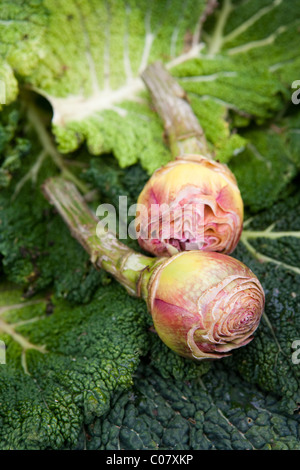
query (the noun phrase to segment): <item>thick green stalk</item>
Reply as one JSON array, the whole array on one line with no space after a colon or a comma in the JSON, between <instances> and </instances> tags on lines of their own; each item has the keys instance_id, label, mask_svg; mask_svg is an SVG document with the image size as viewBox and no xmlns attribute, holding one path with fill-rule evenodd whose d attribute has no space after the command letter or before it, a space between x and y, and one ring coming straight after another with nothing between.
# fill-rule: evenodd
<instances>
[{"instance_id":1,"label":"thick green stalk","mask_svg":"<svg viewBox=\"0 0 300 470\"><path fill-rule=\"evenodd\" d=\"M164 123L165 131L171 152L174 159L195 159L198 154L207 158L212 159L203 130L188 101L186 93L173 77L172 77L159 61L148 66L142 74L142 78L151 94L155 108L162 119Z\"/></svg>"},{"instance_id":2,"label":"thick green stalk","mask_svg":"<svg viewBox=\"0 0 300 470\"><path fill-rule=\"evenodd\" d=\"M162 259L151 258L134 251L119 241L113 233L108 231L100 224L97 218L87 205L83 198L73 183L61 177L55 177L47 180L43 185L43 191L45 196L55 207L69 228L73 237L80 243L90 256L91 261L97 269L102 268L114 276L127 290L132 295L142 297L147 301L148 300L147 285L152 273L156 268L157 264L161 264Z\"/></svg>"}]
</instances>

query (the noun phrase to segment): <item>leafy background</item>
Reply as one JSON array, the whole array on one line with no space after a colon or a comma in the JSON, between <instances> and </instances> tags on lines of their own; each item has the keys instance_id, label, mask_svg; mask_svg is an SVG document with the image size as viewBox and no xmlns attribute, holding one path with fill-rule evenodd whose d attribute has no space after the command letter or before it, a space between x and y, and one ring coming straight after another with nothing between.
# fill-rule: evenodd
<instances>
[{"instance_id":1,"label":"leafy background","mask_svg":"<svg viewBox=\"0 0 300 470\"><path fill-rule=\"evenodd\" d=\"M300 2L284 0L164 1L62 0L3 1L0 6L0 81L6 92L6 105L2 104L0 122L0 339L5 342L7 364L0 364L0 449L299 449L300 365L292 362L293 343L300 339L299 293L300 289L300 207L299 178L300 156L299 107L291 102L292 83L299 78ZM151 327L151 320L142 301L132 298L105 273L93 270L87 256L41 194L40 185L48 177L61 172L79 185L93 209L101 202L112 202L118 209L118 197L126 194L131 205L152 172L171 158L160 123L139 75L149 62L161 59L186 90L216 158L230 166L237 178L246 207L245 233L233 255L244 262L258 275L266 294L266 311L253 342L222 361L196 364L176 356L161 343Z\"/></svg>"}]
</instances>

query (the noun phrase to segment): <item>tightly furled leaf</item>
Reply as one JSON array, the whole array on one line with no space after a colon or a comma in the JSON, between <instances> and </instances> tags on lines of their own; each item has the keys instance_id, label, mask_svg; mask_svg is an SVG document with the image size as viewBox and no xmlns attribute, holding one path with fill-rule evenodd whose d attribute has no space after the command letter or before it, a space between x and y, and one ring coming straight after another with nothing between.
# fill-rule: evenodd
<instances>
[{"instance_id":1,"label":"tightly furled leaf","mask_svg":"<svg viewBox=\"0 0 300 470\"><path fill-rule=\"evenodd\" d=\"M227 355L232 350L248 344L253 338L253 334L258 327L264 307L264 294L261 284L253 273L242 263L228 256L216 253L207 253L199 251L192 251L178 254L161 264L150 278L148 303L156 330L161 339L173 350L184 357L199 359L209 358L219 359Z\"/></svg>"},{"instance_id":2,"label":"tightly furled leaf","mask_svg":"<svg viewBox=\"0 0 300 470\"><path fill-rule=\"evenodd\" d=\"M199 249L210 252L214 251L229 254L235 249L241 234L243 222L243 202L234 176L225 165L209 160L203 157L195 156L195 161L189 160L179 160L171 162L154 173L145 186L138 199L138 214L135 222L138 234L138 240L141 247L153 254L160 256L170 255L174 251L186 251Z\"/></svg>"}]
</instances>

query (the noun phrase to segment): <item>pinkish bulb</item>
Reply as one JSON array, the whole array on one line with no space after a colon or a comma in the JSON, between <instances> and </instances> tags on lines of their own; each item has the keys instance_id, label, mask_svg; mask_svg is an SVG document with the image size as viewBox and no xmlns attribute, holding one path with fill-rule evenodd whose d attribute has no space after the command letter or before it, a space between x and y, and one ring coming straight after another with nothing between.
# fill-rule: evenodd
<instances>
[{"instance_id":1,"label":"pinkish bulb","mask_svg":"<svg viewBox=\"0 0 300 470\"><path fill-rule=\"evenodd\" d=\"M235 249L241 234L243 222L243 202L234 176L227 166L198 155L196 160L176 160L157 170L148 181L138 199L139 208L136 219L136 229L140 246L147 251L157 256L168 256L176 251L188 251L197 249L210 252L215 251L229 254Z\"/></svg>"},{"instance_id":2,"label":"pinkish bulb","mask_svg":"<svg viewBox=\"0 0 300 470\"><path fill-rule=\"evenodd\" d=\"M181 252L161 263L150 279L148 304L156 331L166 345L181 356L193 359L203 359L208 358L217 359L228 355L230 351L248 344L253 338L253 334L258 326L263 312L265 300L263 289L258 279L249 268L239 261L224 254L199 251Z\"/></svg>"}]
</instances>

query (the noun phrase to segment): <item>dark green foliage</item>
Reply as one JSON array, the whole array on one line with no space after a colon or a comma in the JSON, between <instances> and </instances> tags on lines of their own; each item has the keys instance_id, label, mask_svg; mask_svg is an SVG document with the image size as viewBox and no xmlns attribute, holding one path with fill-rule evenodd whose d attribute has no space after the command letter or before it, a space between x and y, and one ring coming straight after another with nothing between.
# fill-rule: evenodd
<instances>
[{"instance_id":1,"label":"dark green foliage","mask_svg":"<svg viewBox=\"0 0 300 470\"><path fill-rule=\"evenodd\" d=\"M293 2L268 0L224 0L202 26L207 1L103 2L96 0L86 2L45 0L24 2L5 1L0 4L0 87L5 85L6 105L0 102L0 340L6 344L6 364L0 363L0 449L146 449L157 450L228 449L299 449L300 364L293 360L294 342L300 340L300 205L299 178L300 160L299 107L291 102L292 82L299 77L299 0ZM92 267L89 258L42 195L41 186L45 179L60 172L86 187L93 209L105 201L119 208L119 196L127 196L127 208L134 204L150 173L171 159L161 124L138 77L141 65L162 59L184 87L216 158L229 164L237 178L245 204L246 214L256 214L245 226L244 236L233 255L249 266L260 279L266 294L265 314L252 342L221 361L193 363L177 356L162 343L154 330L144 302L133 298L107 274ZM191 48L198 24L202 23L201 49ZM271 238L275 231L298 231L298 235ZM249 230L266 231L264 237L246 238ZM27 114L34 100L37 122ZM35 89L47 99L36 99L27 89ZM138 249L137 242L128 238L125 242ZM50 133L52 113L55 138Z\"/></svg>"},{"instance_id":2,"label":"dark green foliage","mask_svg":"<svg viewBox=\"0 0 300 470\"><path fill-rule=\"evenodd\" d=\"M264 390L270 391L282 397L281 408L290 413L296 412L300 402L300 365L292 362L293 349L292 344L300 338L300 272L294 272L292 268L299 269L300 263L300 238L284 236L276 240L271 240L266 233L266 237L252 240L248 240L258 252L275 260L278 264L258 262L240 243L233 255L240 259L251 268L260 280L264 288L266 296L265 315L258 330L254 341L245 348L235 352L232 358L224 360L230 367L239 371L246 380L257 384ZM251 223L251 227L262 230L267 229L271 224L275 224L273 232L293 230L299 233L300 225L300 193L297 194L273 206L272 210L266 211L255 217Z\"/></svg>"},{"instance_id":3,"label":"dark green foliage","mask_svg":"<svg viewBox=\"0 0 300 470\"><path fill-rule=\"evenodd\" d=\"M148 367L140 367L136 375L133 390L125 393L115 401L111 411L100 420L87 427L87 449L106 449L178 450L237 450L272 449L277 450L300 449L299 438L299 416L289 416L277 408L276 397L271 394L263 394L259 389L244 382L235 373L229 373L220 366L215 367L201 380L187 382L175 380L170 378L166 381L156 370Z\"/></svg>"},{"instance_id":4,"label":"dark green foliage","mask_svg":"<svg viewBox=\"0 0 300 470\"><path fill-rule=\"evenodd\" d=\"M111 157L104 156L100 158L92 158L90 161L89 168L84 172L83 176L91 185L99 190L101 202L108 202L114 205L118 211L119 205L119 198L126 195L128 208L137 202L137 196L142 190L149 177L146 172L142 169L140 165L134 165L130 167L125 171L119 167L115 159Z\"/></svg>"},{"instance_id":5,"label":"dark green foliage","mask_svg":"<svg viewBox=\"0 0 300 470\"><path fill-rule=\"evenodd\" d=\"M299 149L300 145L299 122L300 112L288 115L285 119L273 123L269 128L260 128L244 132L243 135L248 142L248 144L243 152L232 158L229 164L237 179L245 205L252 212L256 212L262 209L270 207L274 202L286 196L291 182L296 176L300 167Z\"/></svg>"},{"instance_id":6,"label":"dark green foliage","mask_svg":"<svg viewBox=\"0 0 300 470\"><path fill-rule=\"evenodd\" d=\"M31 349L24 353L20 344L7 335L2 336L6 346L7 364L0 367L0 449L55 449L75 445L83 422L88 423L96 416L100 416L109 410L113 395L131 386L133 373L139 362L139 356L146 353L148 347L147 330L145 326L145 306L143 302L129 298L124 289L115 284L100 288L88 305L75 307L68 303L52 299L53 304L51 314L47 313L47 302L42 297L32 309L32 302L20 310L13 305L21 302L19 291L11 291L11 286L1 292L1 299L6 301L1 310L1 319L5 309L5 321L14 327L21 336L35 346L45 345L46 354ZM14 326L16 322L22 320L22 325Z\"/></svg>"},{"instance_id":7,"label":"dark green foliage","mask_svg":"<svg viewBox=\"0 0 300 470\"><path fill-rule=\"evenodd\" d=\"M194 362L190 360L187 360L173 353L160 339L156 333L155 333L150 336L151 342L151 365L155 367L166 380L174 379L181 382L195 379L206 373L211 368L211 362L209 361Z\"/></svg>"},{"instance_id":8,"label":"dark green foliage","mask_svg":"<svg viewBox=\"0 0 300 470\"><path fill-rule=\"evenodd\" d=\"M23 129L25 122L24 117L18 106L12 105L1 112L0 133L0 190L8 186L14 173L21 167L24 159L31 149L31 143L29 139L23 136Z\"/></svg>"},{"instance_id":9,"label":"dark green foliage","mask_svg":"<svg viewBox=\"0 0 300 470\"><path fill-rule=\"evenodd\" d=\"M58 296L79 303L88 301L98 285L108 279L104 273L99 273L91 266L88 256L82 248L75 240L71 238L67 228L63 222L53 211L43 196L39 188L32 188L29 182L11 204L12 191L3 191L0 195L0 218L1 222L0 243L0 251L2 255L3 270L9 280L19 284L25 288L26 295L29 296L43 289L53 287Z\"/></svg>"}]
</instances>

